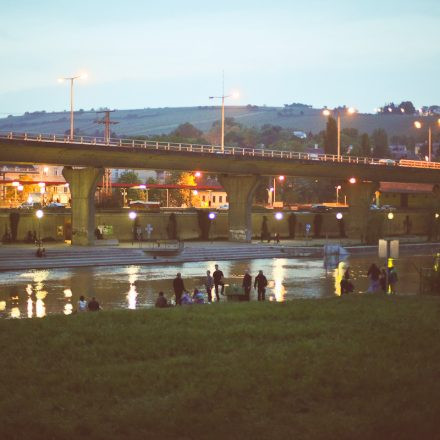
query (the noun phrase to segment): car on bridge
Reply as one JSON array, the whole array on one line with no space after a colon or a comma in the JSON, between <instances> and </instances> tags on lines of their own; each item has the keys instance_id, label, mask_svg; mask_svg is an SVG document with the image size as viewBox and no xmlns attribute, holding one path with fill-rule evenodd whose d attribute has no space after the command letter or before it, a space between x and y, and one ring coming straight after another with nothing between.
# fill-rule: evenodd
<instances>
[{"instance_id":1,"label":"car on bridge","mask_svg":"<svg viewBox=\"0 0 440 440\"><path fill-rule=\"evenodd\" d=\"M42 208L42 204L38 202L25 202L18 206L19 209L40 209Z\"/></svg>"},{"instance_id":2,"label":"car on bridge","mask_svg":"<svg viewBox=\"0 0 440 440\"><path fill-rule=\"evenodd\" d=\"M66 204L61 203L57 202L51 202L45 206L45 208L54 209L59 209L66 208Z\"/></svg>"},{"instance_id":3,"label":"car on bridge","mask_svg":"<svg viewBox=\"0 0 440 440\"><path fill-rule=\"evenodd\" d=\"M325 205L319 204L313 204L311 207L311 211L313 212L317 212L322 213L331 211L331 208Z\"/></svg>"},{"instance_id":4,"label":"car on bridge","mask_svg":"<svg viewBox=\"0 0 440 440\"><path fill-rule=\"evenodd\" d=\"M372 162L373 164L380 165L397 165L397 162L395 160L386 158L387 159L380 159L376 162Z\"/></svg>"}]
</instances>

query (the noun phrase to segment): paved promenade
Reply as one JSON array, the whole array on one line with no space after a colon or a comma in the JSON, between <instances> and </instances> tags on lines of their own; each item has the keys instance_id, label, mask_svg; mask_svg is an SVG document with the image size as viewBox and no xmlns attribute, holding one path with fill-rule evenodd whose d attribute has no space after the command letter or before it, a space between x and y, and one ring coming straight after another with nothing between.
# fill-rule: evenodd
<instances>
[{"instance_id":1,"label":"paved promenade","mask_svg":"<svg viewBox=\"0 0 440 440\"><path fill-rule=\"evenodd\" d=\"M324 258L324 244L340 244L351 254L377 254L377 246L361 246L353 240L336 240L314 239L309 241L293 240L284 240L279 244L273 243L261 243L257 241L250 243L212 242L185 242L184 251L180 255L156 256L146 252L146 244L130 243L121 243L116 246L101 246L85 247L71 246L67 244L44 244L46 251L46 257L40 258L35 256L36 246L27 244L0 245L0 271L59 268L71 267L158 264L176 264L186 262L234 260L242 260L262 258ZM426 254L440 252L440 243L428 243L420 237L415 238L407 237L401 240L401 253Z\"/></svg>"}]
</instances>

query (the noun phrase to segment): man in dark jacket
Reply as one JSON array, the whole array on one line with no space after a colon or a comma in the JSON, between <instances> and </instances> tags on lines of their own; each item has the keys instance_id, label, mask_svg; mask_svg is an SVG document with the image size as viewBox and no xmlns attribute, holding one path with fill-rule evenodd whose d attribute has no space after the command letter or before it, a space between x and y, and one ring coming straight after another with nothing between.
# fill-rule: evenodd
<instances>
[{"instance_id":1,"label":"man in dark jacket","mask_svg":"<svg viewBox=\"0 0 440 440\"><path fill-rule=\"evenodd\" d=\"M250 294L252 286L252 278L250 274L249 275L249 270L246 270L245 274L243 278L242 286L244 291L243 300L244 301L249 301L250 299Z\"/></svg>"},{"instance_id":2,"label":"man in dark jacket","mask_svg":"<svg viewBox=\"0 0 440 440\"><path fill-rule=\"evenodd\" d=\"M223 279L224 275L222 271L218 269L220 268L219 267L216 263L215 268L215 272L214 270L213 274L215 293L218 301L220 300L219 298L218 287L220 284L221 288L221 295L225 294L224 293L224 283Z\"/></svg>"},{"instance_id":3,"label":"man in dark jacket","mask_svg":"<svg viewBox=\"0 0 440 440\"><path fill-rule=\"evenodd\" d=\"M265 294L267 283L268 285L267 279L264 275L262 270L260 270L258 275L256 277L254 283L254 289L258 288L257 289L258 295L258 301L264 301L265 299Z\"/></svg>"},{"instance_id":4,"label":"man in dark jacket","mask_svg":"<svg viewBox=\"0 0 440 440\"><path fill-rule=\"evenodd\" d=\"M181 298L182 294L185 290L183 280L181 277L181 273L177 273L176 277L173 281L173 287L175 295L176 305L180 305L181 303Z\"/></svg>"}]
</instances>

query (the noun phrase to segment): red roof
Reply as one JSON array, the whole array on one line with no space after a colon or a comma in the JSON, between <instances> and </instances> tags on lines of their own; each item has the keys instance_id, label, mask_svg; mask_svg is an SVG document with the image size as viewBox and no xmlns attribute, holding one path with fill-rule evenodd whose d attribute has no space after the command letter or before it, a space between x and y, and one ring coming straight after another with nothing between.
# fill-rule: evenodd
<instances>
[{"instance_id":1,"label":"red roof","mask_svg":"<svg viewBox=\"0 0 440 440\"><path fill-rule=\"evenodd\" d=\"M380 185L379 192L386 193L433 193L433 184L415 183L386 182L381 182Z\"/></svg>"}]
</instances>

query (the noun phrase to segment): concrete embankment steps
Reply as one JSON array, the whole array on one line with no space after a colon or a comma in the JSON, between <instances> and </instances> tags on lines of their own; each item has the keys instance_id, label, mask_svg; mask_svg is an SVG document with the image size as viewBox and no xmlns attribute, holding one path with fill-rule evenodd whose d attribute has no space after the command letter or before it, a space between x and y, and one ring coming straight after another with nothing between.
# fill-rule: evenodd
<instances>
[{"instance_id":1,"label":"concrete embankment steps","mask_svg":"<svg viewBox=\"0 0 440 440\"><path fill-rule=\"evenodd\" d=\"M0 254L0 270L7 271L16 270L95 266L105 266L141 264L177 264L185 262L235 260L241 260L260 258L266 258L289 257L290 250L279 246L262 246L253 244L236 246L217 246L211 243L204 246L188 246L180 255L172 256L154 256L144 252L143 248L129 248L125 247L117 248L46 248L46 257L40 258L35 256L36 248L2 248Z\"/></svg>"}]
</instances>

